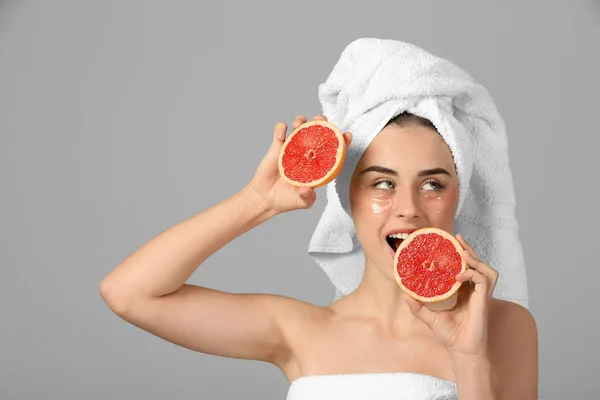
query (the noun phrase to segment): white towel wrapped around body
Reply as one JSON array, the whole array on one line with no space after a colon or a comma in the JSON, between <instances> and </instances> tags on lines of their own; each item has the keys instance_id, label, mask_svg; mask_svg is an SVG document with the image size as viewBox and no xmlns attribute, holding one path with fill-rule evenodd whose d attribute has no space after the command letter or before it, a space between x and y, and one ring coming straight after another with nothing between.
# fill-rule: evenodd
<instances>
[{"instance_id":1,"label":"white towel wrapped around body","mask_svg":"<svg viewBox=\"0 0 600 400\"><path fill-rule=\"evenodd\" d=\"M286 400L403 400L458 400L457 387L455 383L424 374L402 372L398 373L341 374L335 375L318 375L302 377L291 383Z\"/></svg>"},{"instance_id":2,"label":"white towel wrapped around body","mask_svg":"<svg viewBox=\"0 0 600 400\"><path fill-rule=\"evenodd\" d=\"M528 306L527 276L515 212L516 202L508 154L508 142L504 123L488 91L461 69L447 60L437 57L414 45L394 40L363 38L354 41L345 48L327 80L319 86L319 97L325 116L342 130L353 133L353 142L348 149L343 170L327 188L327 204L310 241L309 253L330 279L336 289L336 299L348 294L357 288L364 272L365 258L350 218L349 184L354 171L365 150L390 119L403 112L409 112L432 121L453 154L459 182L459 199L455 217L455 233L461 233L472 246L481 259L500 273L493 297Z\"/></svg>"},{"instance_id":3,"label":"white towel wrapped around body","mask_svg":"<svg viewBox=\"0 0 600 400\"><path fill-rule=\"evenodd\" d=\"M285 400L458 400L458 386L453 382L425 374L409 372L392 372L388 373L368 373L321 375L304 376L293 381L290 386Z\"/></svg>"}]
</instances>

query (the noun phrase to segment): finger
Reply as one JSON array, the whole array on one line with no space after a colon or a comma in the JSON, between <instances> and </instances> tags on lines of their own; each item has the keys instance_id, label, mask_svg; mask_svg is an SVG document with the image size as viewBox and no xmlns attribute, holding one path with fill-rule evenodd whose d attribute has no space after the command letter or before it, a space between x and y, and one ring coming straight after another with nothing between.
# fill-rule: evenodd
<instances>
[{"instance_id":1,"label":"finger","mask_svg":"<svg viewBox=\"0 0 600 400\"><path fill-rule=\"evenodd\" d=\"M307 122L307 118L304 115L300 114L298 115L297 115L293 122L292 126L294 130L295 129L297 128L301 125Z\"/></svg>"},{"instance_id":2,"label":"finger","mask_svg":"<svg viewBox=\"0 0 600 400\"><path fill-rule=\"evenodd\" d=\"M465 250L463 254L465 261L469 266L470 268L475 270L487 277L496 281L499 275L498 271L497 271L482 261L478 259L473 257L471 253Z\"/></svg>"},{"instance_id":3,"label":"finger","mask_svg":"<svg viewBox=\"0 0 600 400\"><path fill-rule=\"evenodd\" d=\"M463 248L473 255L474 258L479 259L478 255L476 253L470 245L461 234L457 234L456 237L459 242Z\"/></svg>"},{"instance_id":4,"label":"finger","mask_svg":"<svg viewBox=\"0 0 600 400\"><path fill-rule=\"evenodd\" d=\"M287 124L284 123L284 122L280 122L275 125L274 132L274 141L277 142L284 142L285 140L287 128Z\"/></svg>"},{"instance_id":5,"label":"finger","mask_svg":"<svg viewBox=\"0 0 600 400\"><path fill-rule=\"evenodd\" d=\"M315 116L314 115L313 120L319 120L328 121L327 117L326 117L323 115L317 115L319 116Z\"/></svg>"},{"instance_id":6,"label":"finger","mask_svg":"<svg viewBox=\"0 0 600 400\"><path fill-rule=\"evenodd\" d=\"M481 284L489 284L489 279L485 276L477 271L473 269L467 269L467 270L455 276L457 281L462 282L472 281L474 285Z\"/></svg>"},{"instance_id":7,"label":"finger","mask_svg":"<svg viewBox=\"0 0 600 400\"><path fill-rule=\"evenodd\" d=\"M403 298L406 303L410 309L411 313L421 320L427 325L431 327L435 316L433 312L421 302L411 297L407 294L403 292Z\"/></svg>"},{"instance_id":8,"label":"finger","mask_svg":"<svg viewBox=\"0 0 600 400\"><path fill-rule=\"evenodd\" d=\"M349 132L347 132L343 134L345 140L346 146L347 147L349 147L352 141L352 134Z\"/></svg>"},{"instance_id":9,"label":"finger","mask_svg":"<svg viewBox=\"0 0 600 400\"><path fill-rule=\"evenodd\" d=\"M475 293L479 293L491 296L496 284L496 280L481 273L473 269L469 269L464 272L456 276L456 281L463 282L472 281L474 285L474 289Z\"/></svg>"},{"instance_id":10,"label":"finger","mask_svg":"<svg viewBox=\"0 0 600 400\"><path fill-rule=\"evenodd\" d=\"M494 288L494 285L489 282L487 278L475 270L470 269L456 277L458 281L472 280L474 284L473 286L469 286L463 282L463 286L469 287L463 291L460 299L462 304L466 303L470 311L474 313L473 315L484 315L489 306Z\"/></svg>"},{"instance_id":11,"label":"finger","mask_svg":"<svg viewBox=\"0 0 600 400\"><path fill-rule=\"evenodd\" d=\"M298 194L303 204L302 206L305 208L309 208L313 205L316 200L316 194L315 190L309 187L300 187L298 190Z\"/></svg>"},{"instance_id":12,"label":"finger","mask_svg":"<svg viewBox=\"0 0 600 400\"><path fill-rule=\"evenodd\" d=\"M465 296L468 298L474 291L475 287L475 285L471 280L467 279L468 280L464 282L463 281L461 286L458 291L459 297L459 301L461 296Z\"/></svg>"}]
</instances>

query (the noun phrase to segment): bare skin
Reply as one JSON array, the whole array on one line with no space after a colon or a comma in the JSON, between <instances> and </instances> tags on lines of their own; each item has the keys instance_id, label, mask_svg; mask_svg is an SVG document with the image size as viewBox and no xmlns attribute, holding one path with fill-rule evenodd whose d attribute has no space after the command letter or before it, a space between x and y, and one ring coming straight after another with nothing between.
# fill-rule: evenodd
<instances>
[{"instance_id":1,"label":"bare skin","mask_svg":"<svg viewBox=\"0 0 600 400\"><path fill-rule=\"evenodd\" d=\"M497 278L492 268L482 263L463 239L458 238L470 252L466 262L474 266L470 275L460 279L478 282L475 286L465 285L461 288L457 311L448 318L434 320L398 288L390 268L392 256L384 234L390 229L435 226L452 232L456 198L448 194L445 206L449 212L435 213L423 208L417 199L421 191L432 189L422 183L433 178L442 182L450 193L456 188L457 182L450 152L436 132L421 128L391 126L380 133L366 151L357 169L351 185L352 216L367 258L363 281L355 292L324 308L281 296L260 294L231 294L185 283L194 271L209 257L230 241L276 215L293 210L310 208L316 199L315 190L294 188L281 179L277 167L277 159L287 131L287 125L279 122L276 126L271 147L260 164L252 181L234 196L174 226L152 239L118 265L101 283L100 292L109 307L124 320L170 342L199 352L227 357L266 361L279 367L289 382L308 375L385 372L417 372L456 382L460 399L537 399L537 333L534 320L527 310L516 304L486 297L484 292L491 292ZM392 182L379 185L396 189L393 211L386 215L372 215L367 184L387 180ZM399 172L396 177L374 172L359 174L361 170L375 163ZM416 178L418 171L432 166L445 168L451 174ZM291 127L298 127L307 118L298 116ZM351 144L351 133L345 133L346 144Z\"/></svg>"}]
</instances>

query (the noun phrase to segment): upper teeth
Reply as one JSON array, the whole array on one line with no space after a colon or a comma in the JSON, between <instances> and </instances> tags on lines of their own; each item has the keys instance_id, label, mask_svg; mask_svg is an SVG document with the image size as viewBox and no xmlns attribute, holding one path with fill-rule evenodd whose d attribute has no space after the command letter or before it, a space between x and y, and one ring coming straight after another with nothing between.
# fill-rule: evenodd
<instances>
[{"instance_id":1,"label":"upper teeth","mask_svg":"<svg viewBox=\"0 0 600 400\"><path fill-rule=\"evenodd\" d=\"M407 233L398 233L394 234L388 235L388 237L401 239L405 239L410 235Z\"/></svg>"}]
</instances>

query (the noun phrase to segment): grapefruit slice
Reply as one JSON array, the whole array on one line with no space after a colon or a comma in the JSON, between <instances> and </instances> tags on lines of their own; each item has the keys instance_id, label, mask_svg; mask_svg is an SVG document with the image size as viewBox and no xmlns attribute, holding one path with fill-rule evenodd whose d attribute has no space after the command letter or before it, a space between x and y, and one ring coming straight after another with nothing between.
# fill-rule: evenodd
<instances>
[{"instance_id":1,"label":"grapefruit slice","mask_svg":"<svg viewBox=\"0 0 600 400\"><path fill-rule=\"evenodd\" d=\"M453 308L456 304L458 290L462 283L456 280L455 276L466 270L467 266L462 256L463 248L453 235L439 228L428 227L414 231L402 242L395 253L394 270L396 280L400 288L413 298L422 302L432 310L445 310Z\"/></svg>"},{"instance_id":2,"label":"grapefruit slice","mask_svg":"<svg viewBox=\"0 0 600 400\"><path fill-rule=\"evenodd\" d=\"M280 173L284 180L297 187L306 186L313 188L325 185L332 181L341 171L346 153L346 146L344 138L339 128L330 122L317 120L304 123L295 129L286 140L281 150L278 164Z\"/></svg>"}]
</instances>

